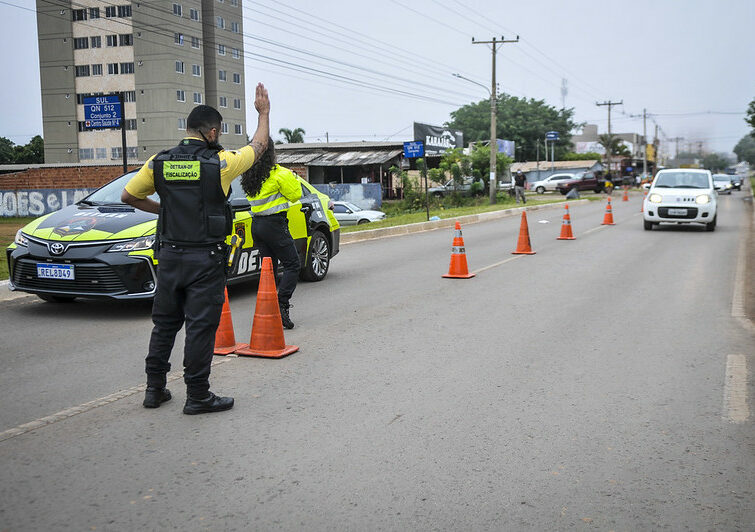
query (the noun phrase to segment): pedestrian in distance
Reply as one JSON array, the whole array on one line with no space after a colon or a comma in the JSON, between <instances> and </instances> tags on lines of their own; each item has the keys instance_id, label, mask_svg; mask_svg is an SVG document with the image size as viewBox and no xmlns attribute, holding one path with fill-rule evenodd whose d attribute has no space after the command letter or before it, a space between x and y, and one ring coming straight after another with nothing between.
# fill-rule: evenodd
<instances>
[{"instance_id":1,"label":"pedestrian in distance","mask_svg":"<svg viewBox=\"0 0 755 532\"><path fill-rule=\"evenodd\" d=\"M516 198L516 202L518 205L520 197L521 197L523 204L526 204L525 189L525 185L527 182L525 174L520 170L518 170L514 177L515 192Z\"/></svg>"},{"instance_id":2,"label":"pedestrian in distance","mask_svg":"<svg viewBox=\"0 0 755 532\"><path fill-rule=\"evenodd\" d=\"M219 143L223 116L215 109L205 105L196 106L187 117L187 136L175 147L161 152L150 158L128 183L122 193L122 201L138 209L158 214L155 254L158 260L156 289L152 312L153 328L145 361L147 384L143 407L156 408L172 398L166 386L166 376L171 367L169 360L177 332L185 325L184 376L187 392L183 414L196 414L228 410L234 406L234 398L218 396L211 392L209 382L215 335L221 316L226 278L226 238L232 231L232 215L228 202L231 180L247 170L264 154L268 146L270 102L266 88L260 83L256 87L254 105L258 113L258 126L250 144L237 150L225 151ZM159 203L147 197L155 192L159 195Z\"/></svg>"},{"instance_id":3,"label":"pedestrian in distance","mask_svg":"<svg viewBox=\"0 0 755 532\"><path fill-rule=\"evenodd\" d=\"M259 162L244 173L241 181L242 187L249 199L253 218L252 229L253 242L258 249L262 258L271 256L274 273L277 279L277 262L280 261L283 271L277 294L283 327L287 329L295 328L290 318L290 299L296 287L300 269L300 259L294 242L289 230L287 213L292 203L298 202L302 195L302 187L292 171L276 163L274 144L270 138L268 149L262 156Z\"/></svg>"}]
</instances>

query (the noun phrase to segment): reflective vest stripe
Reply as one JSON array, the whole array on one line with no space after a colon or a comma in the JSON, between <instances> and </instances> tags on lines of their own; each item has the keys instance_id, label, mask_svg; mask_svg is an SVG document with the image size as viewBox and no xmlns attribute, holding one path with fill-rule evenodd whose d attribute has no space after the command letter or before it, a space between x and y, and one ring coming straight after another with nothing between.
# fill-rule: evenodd
<instances>
[{"instance_id":1,"label":"reflective vest stripe","mask_svg":"<svg viewBox=\"0 0 755 532\"><path fill-rule=\"evenodd\" d=\"M264 198L254 200L250 200L249 202L251 206L261 206L283 197L283 194L278 193Z\"/></svg>"},{"instance_id":2,"label":"reflective vest stripe","mask_svg":"<svg viewBox=\"0 0 755 532\"><path fill-rule=\"evenodd\" d=\"M287 201L286 203L275 205L267 209L261 211L253 212L253 216L266 216L274 214L278 212L287 210L291 206Z\"/></svg>"}]
</instances>

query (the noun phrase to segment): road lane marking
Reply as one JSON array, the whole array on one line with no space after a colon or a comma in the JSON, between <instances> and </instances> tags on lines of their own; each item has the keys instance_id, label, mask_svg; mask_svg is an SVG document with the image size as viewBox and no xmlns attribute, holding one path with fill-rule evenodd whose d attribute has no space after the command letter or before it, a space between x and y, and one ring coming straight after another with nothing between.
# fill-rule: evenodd
<instances>
[{"instance_id":1,"label":"road lane marking","mask_svg":"<svg viewBox=\"0 0 755 532\"><path fill-rule=\"evenodd\" d=\"M146 384L137 386L108 395L80 405L68 408L54 414L40 418L35 420L4 431L0 433L0 442L10 439L69 418L79 414L87 412L99 407L107 405L119 400L133 395L142 392L146 389ZM183 378L183 372L179 370L170 373L167 377L167 383ZM216 359L212 362L212 367L221 364L235 357L224 357Z\"/></svg>"},{"instance_id":2,"label":"road lane marking","mask_svg":"<svg viewBox=\"0 0 755 532\"><path fill-rule=\"evenodd\" d=\"M749 235L749 231L745 230L740 233L740 239L737 257L736 269L734 281L734 291L732 299L731 314L735 319L741 323L744 328L752 333L755 333L755 325L751 319L747 316L745 308L746 270L746 263L747 243Z\"/></svg>"},{"instance_id":3,"label":"road lane marking","mask_svg":"<svg viewBox=\"0 0 755 532\"><path fill-rule=\"evenodd\" d=\"M750 411L747 402L747 360L745 356L740 354L732 354L727 356L726 370L724 392L724 419L734 423L743 423L750 417Z\"/></svg>"},{"instance_id":4,"label":"road lane marking","mask_svg":"<svg viewBox=\"0 0 755 532\"><path fill-rule=\"evenodd\" d=\"M504 264L521 258L526 255L516 255L518 256L511 257L499 262L489 265L473 271L470 273L476 274L496 267Z\"/></svg>"}]
</instances>

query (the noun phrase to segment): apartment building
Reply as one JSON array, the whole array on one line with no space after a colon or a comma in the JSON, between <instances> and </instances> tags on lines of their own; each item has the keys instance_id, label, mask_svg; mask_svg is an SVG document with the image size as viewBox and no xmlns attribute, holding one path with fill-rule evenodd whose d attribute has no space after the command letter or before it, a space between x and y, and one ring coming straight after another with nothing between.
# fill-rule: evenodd
<instances>
[{"instance_id":1,"label":"apartment building","mask_svg":"<svg viewBox=\"0 0 755 532\"><path fill-rule=\"evenodd\" d=\"M238 148L246 143L246 110L244 64L242 0L192 0L135 2L92 0L36 0L46 163L104 163L122 160L121 129L87 129L84 119L84 97L124 93L127 155L129 161L144 161L152 154L176 144L185 134L187 115L196 104L207 104L217 108L224 117L221 143L227 148Z\"/></svg>"}]
</instances>

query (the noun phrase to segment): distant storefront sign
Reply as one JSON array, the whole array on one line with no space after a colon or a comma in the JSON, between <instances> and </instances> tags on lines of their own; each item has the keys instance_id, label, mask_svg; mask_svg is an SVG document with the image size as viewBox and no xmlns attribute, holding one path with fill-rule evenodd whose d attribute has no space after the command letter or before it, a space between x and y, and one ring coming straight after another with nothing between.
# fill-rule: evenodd
<instances>
[{"instance_id":1,"label":"distant storefront sign","mask_svg":"<svg viewBox=\"0 0 755 532\"><path fill-rule=\"evenodd\" d=\"M424 142L424 150L426 156L438 156L443 155L449 149L459 148L463 147L463 132L447 128L414 122L414 140Z\"/></svg>"},{"instance_id":2,"label":"distant storefront sign","mask_svg":"<svg viewBox=\"0 0 755 532\"><path fill-rule=\"evenodd\" d=\"M603 155L605 154L605 149L600 143L596 142L575 142L575 153L597 153Z\"/></svg>"},{"instance_id":3,"label":"distant storefront sign","mask_svg":"<svg viewBox=\"0 0 755 532\"><path fill-rule=\"evenodd\" d=\"M499 153L503 153L509 157L515 158L515 142L508 140L497 139L498 151Z\"/></svg>"}]
</instances>

